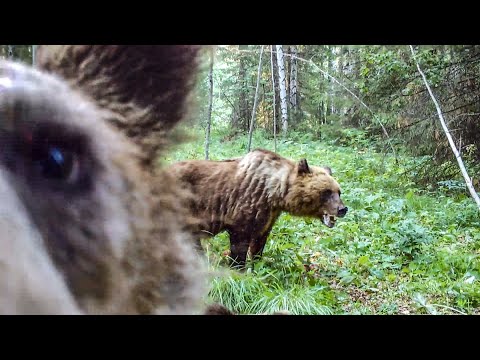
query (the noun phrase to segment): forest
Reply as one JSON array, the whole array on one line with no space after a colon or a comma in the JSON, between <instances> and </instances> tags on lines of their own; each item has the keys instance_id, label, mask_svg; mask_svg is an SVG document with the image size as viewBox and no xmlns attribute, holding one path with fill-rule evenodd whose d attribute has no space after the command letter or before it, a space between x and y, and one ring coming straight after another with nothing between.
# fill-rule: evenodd
<instances>
[{"instance_id":1,"label":"forest","mask_svg":"<svg viewBox=\"0 0 480 360\"><path fill-rule=\"evenodd\" d=\"M267 149L294 161L306 158L311 165L329 166L342 189L342 199L350 211L330 229L317 219L282 213L272 229L261 258L249 262L245 271L228 268L229 237L225 232L201 241L212 273L209 300L220 303L240 314L261 314L283 311L300 315L351 314L480 314L480 154L480 45L398 46L372 45L218 45L205 48L194 97L195 109L190 115L190 123L183 129L189 140L177 145L158 161L166 164L195 159L224 160L243 156L255 148ZM35 51L34 45L0 45L0 57L34 63Z\"/></svg>"}]
</instances>

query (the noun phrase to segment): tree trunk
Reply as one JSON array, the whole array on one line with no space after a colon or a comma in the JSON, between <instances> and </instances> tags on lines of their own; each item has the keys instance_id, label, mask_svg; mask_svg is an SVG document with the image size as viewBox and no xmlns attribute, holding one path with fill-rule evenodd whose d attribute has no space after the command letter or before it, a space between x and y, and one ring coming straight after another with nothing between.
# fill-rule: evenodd
<instances>
[{"instance_id":1,"label":"tree trunk","mask_svg":"<svg viewBox=\"0 0 480 360\"><path fill-rule=\"evenodd\" d=\"M14 45L8 45L8 51L7 56L9 59L13 59L14 55Z\"/></svg>"},{"instance_id":2,"label":"tree trunk","mask_svg":"<svg viewBox=\"0 0 480 360\"><path fill-rule=\"evenodd\" d=\"M274 144L274 152L277 152L277 148L276 131L277 127L276 122L276 97L275 74L274 68L273 53L273 45L270 46L271 52L271 72L272 78L273 98L273 124Z\"/></svg>"},{"instance_id":3,"label":"tree trunk","mask_svg":"<svg viewBox=\"0 0 480 360\"><path fill-rule=\"evenodd\" d=\"M290 104L291 116L295 123L298 122L298 109L297 86L297 61L296 57L297 55L297 51L296 46L291 46L290 51L290 80L289 87L290 85L289 94L289 100Z\"/></svg>"},{"instance_id":4,"label":"tree trunk","mask_svg":"<svg viewBox=\"0 0 480 360\"><path fill-rule=\"evenodd\" d=\"M288 130L288 121L287 98L286 94L285 73L285 69L283 52L282 45L276 45L277 57L278 69L279 77L280 99L281 111L282 125L282 129L283 135L286 135Z\"/></svg>"},{"instance_id":5,"label":"tree trunk","mask_svg":"<svg viewBox=\"0 0 480 360\"><path fill-rule=\"evenodd\" d=\"M251 144L252 138L255 119L257 103L258 96L258 92L260 81L261 76L262 58L264 45L261 46L260 55L258 69L257 76L257 80L255 93L254 102L253 106L249 132L248 148L248 152L250 152L251 148Z\"/></svg>"},{"instance_id":6,"label":"tree trunk","mask_svg":"<svg viewBox=\"0 0 480 360\"><path fill-rule=\"evenodd\" d=\"M274 100L275 110L275 114L277 114L276 121L276 130L278 136L280 125L278 115L281 114L280 103L280 91L278 77L278 64L276 58L276 52L275 45L272 45L273 67L273 79L275 102Z\"/></svg>"},{"instance_id":7,"label":"tree trunk","mask_svg":"<svg viewBox=\"0 0 480 360\"><path fill-rule=\"evenodd\" d=\"M211 119L212 115L213 95L213 76L214 54L214 49L212 46L211 50L210 59L210 64L208 78L210 87L209 88L209 103L207 119L206 137L205 146L205 159L209 161L209 149L210 139Z\"/></svg>"},{"instance_id":8,"label":"tree trunk","mask_svg":"<svg viewBox=\"0 0 480 360\"><path fill-rule=\"evenodd\" d=\"M37 45L32 45L32 66L35 66L36 58L36 51Z\"/></svg>"},{"instance_id":9,"label":"tree trunk","mask_svg":"<svg viewBox=\"0 0 480 360\"><path fill-rule=\"evenodd\" d=\"M328 100L329 99L328 105L327 116L329 115L333 115L335 112L335 108L333 100L334 96L334 91L333 87L334 87L332 82L329 78ZM334 74L335 72L335 46L333 46L330 50L330 58L328 62L328 73L330 74ZM330 124L331 119L331 117L329 122Z\"/></svg>"},{"instance_id":10,"label":"tree trunk","mask_svg":"<svg viewBox=\"0 0 480 360\"><path fill-rule=\"evenodd\" d=\"M232 121L231 124L233 129L243 131L248 129L248 88L246 72L247 72L246 65L246 59L243 51L248 49L248 45L239 45L240 56L239 63L238 83L240 84L237 95L236 103L237 105L232 117Z\"/></svg>"}]
</instances>

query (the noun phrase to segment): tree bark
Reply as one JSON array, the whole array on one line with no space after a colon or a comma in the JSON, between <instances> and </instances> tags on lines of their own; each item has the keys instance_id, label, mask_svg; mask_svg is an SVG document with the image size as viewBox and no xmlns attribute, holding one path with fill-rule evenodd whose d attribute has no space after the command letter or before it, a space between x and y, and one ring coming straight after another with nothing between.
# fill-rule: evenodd
<instances>
[{"instance_id":1,"label":"tree bark","mask_svg":"<svg viewBox=\"0 0 480 360\"><path fill-rule=\"evenodd\" d=\"M36 51L37 45L32 45L32 66L35 66L36 60Z\"/></svg>"},{"instance_id":2,"label":"tree bark","mask_svg":"<svg viewBox=\"0 0 480 360\"><path fill-rule=\"evenodd\" d=\"M8 45L8 51L7 56L9 59L13 59L14 55L14 45Z\"/></svg>"},{"instance_id":3,"label":"tree bark","mask_svg":"<svg viewBox=\"0 0 480 360\"><path fill-rule=\"evenodd\" d=\"M260 81L261 76L262 58L264 45L261 46L259 61L257 76L257 80L255 93L254 102L253 106L249 132L248 148L248 152L250 152L251 148L251 144L252 138L255 119L257 103L258 96L258 92Z\"/></svg>"},{"instance_id":4,"label":"tree bark","mask_svg":"<svg viewBox=\"0 0 480 360\"><path fill-rule=\"evenodd\" d=\"M273 98L273 124L274 144L274 152L277 152L277 146L276 131L277 127L276 122L276 93L275 78L274 74L275 74L274 68L273 53L273 45L270 46L271 50L271 72L272 78Z\"/></svg>"},{"instance_id":5,"label":"tree bark","mask_svg":"<svg viewBox=\"0 0 480 360\"><path fill-rule=\"evenodd\" d=\"M248 45L239 45L239 50L240 54L239 59L239 67L238 78L239 88L237 93L236 106L235 110L232 115L232 120L231 125L233 129L243 131L248 129L248 93L247 78L246 74L247 72L247 68L246 59L243 51L248 49Z\"/></svg>"},{"instance_id":6,"label":"tree bark","mask_svg":"<svg viewBox=\"0 0 480 360\"><path fill-rule=\"evenodd\" d=\"M282 127L282 131L285 136L288 130L288 121L287 98L286 94L285 73L285 69L283 52L282 45L276 45L277 58L279 78L280 98L281 109Z\"/></svg>"},{"instance_id":7,"label":"tree bark","mask_svg":"<svg viewBox=\"0 0 480 360\"><path fill-rule=\"evenodd\" d=\"M290 80L289 87L290 85L289 98L290 104L291 114L294 114L293 118L296 119L297 109L298 111L297 92L297 51L296 46L291 46L290 51L291 56L290 57Z\"/></svg>"},{"instance_id":8,"label":"tree bark","mask_svg":"<svg viewBox=\"0 0 480 360\"><path fill-rule=\"evenodd\" d=\"M213 97L213 76L214 54L214 48L212 45L210 56L210 62L208 79L209 81L209 103L207 119L206 135L205 146L205 159L209 161L209 151L210 139L211 119L212 115Z\"/></svg>"}]
</instances>

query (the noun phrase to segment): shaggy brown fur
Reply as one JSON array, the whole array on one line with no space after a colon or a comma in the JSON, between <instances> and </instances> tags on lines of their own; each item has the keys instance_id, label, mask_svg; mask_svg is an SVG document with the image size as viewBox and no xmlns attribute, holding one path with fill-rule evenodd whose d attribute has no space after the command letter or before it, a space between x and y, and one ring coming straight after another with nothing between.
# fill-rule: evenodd
<instances>
[{"instance_id":1,"label":"shaggy brown fur","mask_svg":"<svg viewBox=\"0 0 480 360\"><path fill-rule=\"evenodd\" d=\"M168 169L189 188L195 195L190 204L190 208L200 222L199 226L193 230L199 237L215 235L225 230L230 234L230 255L234 262L243 267L249 250L252 257L261 256L270 231L281 212L287 212L297 216L314 217L321 218L325 225L333 228L337 216L342 217L346 215L347 209L340 198L340 186L331 175L331 170L327 167L309 167L306 158L296 163L267 150L257 149L241 158L219 161L192 160L172 164Z\"/></svg>"},{"instance_id":2,"label":"shaggy brown fur","mask_svg":"<svg viewBox=\"0 0 480 360\"><path fill-rule=\"evenodd\" d=\"M105 113L104 118L119 128L142 147L142 161L149 165L156 160L158 153L172 136L169 132L179 121L185 119L197 68L196 59L200 46L126 46L116 45L78 46L59 46L39 48L37 52L37 63L44 69L58 74L72 86L95 101L101 110L111 110L111 114Z\"/></svg>"},{"instance_id":3,"label":"shaggy brown fur","mask_svg":"<svg viewBox=\"0 0 480 360\"><path fill-rule=\"evenodd\" d=\"M220 304L210 304L212 305L208 305L206 310L205 311L204 315L240 315ZM277 311L270 314L264 313L266 314L259 314L262 315L289 315L291 314L287 311Z\"/></svg>"},{"instance_id":4,"label":"shaggy brown fur","mask_svg":"<svg viewBox=\"0 0 480 360\"><path fill-rule=\"evenodd\" d=\"M37 54L39 69L33 69L18 63L0 61L0 314L144 314L197 313L203 311L205 277L203 265L193 249L191 236L182 229L190 220L179 202L184 193L168 173L155 168L152 162L174 125L185 117L186 102L194 79L198 46L88 46L40 47Z\"/></svg>"},{"instance_id":5,"label":"shaggy brown fur","mask_svg":"<svg viewBox=\"0 0 480 360\"><path fill-rule=\"evenodd\" d=\"M216 303L214 304L208 305L204 313L204 315L238 315L221 304Z\"/></svg>"}]
</instances>

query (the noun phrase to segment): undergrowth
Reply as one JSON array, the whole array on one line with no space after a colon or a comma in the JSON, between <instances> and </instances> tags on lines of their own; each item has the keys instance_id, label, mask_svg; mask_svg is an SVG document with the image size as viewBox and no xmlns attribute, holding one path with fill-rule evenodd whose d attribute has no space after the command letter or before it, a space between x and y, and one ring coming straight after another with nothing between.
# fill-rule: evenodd
<instances>
[{"instance_id":1,"label":"undergrowth","mask_svg":"<svg viewBox=\"0 0 480 360\"><path fill-rule=\"evenodd\" d=\"M277 152L286 157L297 160L306 157L310 164L330 166L342 188L342 197L349 210L348 214L331 229L324 226L320 220L299 218L283 213L274 227L265 248L263 258L242 273L227 268L224 252L229 246L227 235L223 233L204 242L213 275L209 301L219 302L242 314L260 314L283 310L298 314L480 314L480 219L478 210L461 183L447 181L438 188L421 187L417 184L415 172L411 170L420 159L400 157L396 160L391 156L375 152L361 133L350 132L346 140L330 137L317 140L306 134L293 134L290 138L278 140ZM225 130L212 133L209 157L213 160L242 156L247 152L247 137L231 137ZM194 141L183 145L163 160L169 162L186 159L202 159L204 155L203 134ZM273 139L259 131L254 134L253 145L273 150Z\"/></svg>"}]
</instances>

